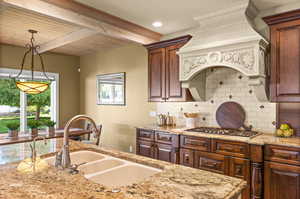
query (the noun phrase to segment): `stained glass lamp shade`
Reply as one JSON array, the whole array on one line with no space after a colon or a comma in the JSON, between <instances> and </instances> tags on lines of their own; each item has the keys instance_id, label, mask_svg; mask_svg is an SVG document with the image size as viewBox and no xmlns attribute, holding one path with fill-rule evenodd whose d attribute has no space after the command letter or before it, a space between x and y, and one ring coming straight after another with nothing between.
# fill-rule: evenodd
<instances>
[{"instance_id":1,"label":"stained glass lamp shade","mask_svg":"<svg viewBox=\"0 0 300 199\"><path fill-rule=\"evenodd\" d=\"M39 54L38 49L41 48L37 45L34 45L34 35L38 32L34 30L29 30L29 31L32 35L30 44L27 44L25 47L29 49L25 52L22 62L20 71L15 77L11 77L15 82L17 88L22 91L28 94L39 94L47 90L51 81L51 79L46 75L43 60L41 55ZM25 61L27 56L30 52L31 54L31 79L28 81L20 81L24 66ZM41 81L34 78L34 56L37 55L40 59L43 74L44 74L46 82Z\"/></svg>"},{"instance_id":2,"label":"stained glass lamp shade","mask_svg":"<svg viewBox=\"0 0 300 199\"><path fill-rule=\"evenodd\" d=\"M29 81L25 82L19 81L17 81L15 82L18 89L28 94L38 94L43 92L47 90L49 86L49 83L41 82L35 82Z\"/></svg>"}]
</instances>

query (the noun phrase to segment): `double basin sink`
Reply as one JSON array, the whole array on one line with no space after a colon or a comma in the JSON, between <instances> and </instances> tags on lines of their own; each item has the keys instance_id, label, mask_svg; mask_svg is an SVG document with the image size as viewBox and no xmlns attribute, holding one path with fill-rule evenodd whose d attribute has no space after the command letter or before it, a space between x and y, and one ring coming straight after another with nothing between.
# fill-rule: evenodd
<instances>
[{"instance_id":1,"label":"double basin sink","mask_svg":"<svg viewBox=\"0 0 300 199\"><path fill-rule=\"evenodd\" d=\"M111 188L115 188L129 185L140 182L158 173L162 170L151 167L136 163L106 155L91 151L83 150L85 151L81 151L73 152L70 155L72 164L80 165L77 170L81 171L84 175L84 177L96 183L104 185ZM54 165L55 163L55 157L51 157L45 159L48 163Z\"/></svg>"}]
</instances>

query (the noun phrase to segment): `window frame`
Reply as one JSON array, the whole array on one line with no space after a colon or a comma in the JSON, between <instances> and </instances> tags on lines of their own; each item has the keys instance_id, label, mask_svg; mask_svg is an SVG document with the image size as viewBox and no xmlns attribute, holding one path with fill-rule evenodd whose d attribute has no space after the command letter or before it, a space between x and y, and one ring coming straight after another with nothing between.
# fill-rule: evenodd
<instances>
[{"instance_id":1,"label":"window frame","mask_svg":"<svg viewBox=\"0 0 300 199\"><path fill-rule=\"evenodd\" d=\"M46 74L49 78L54 80L51 84L51 97L50 101L51 107L50 105L51 112L50 110L51 116L50 114L51 120L52 120L56 122L56 126L55 126L57 129L59 122L59 74L57 73L46 72ZM27 113L26 109L27 105L27 94L21 91L20 92L20 131L22 132L26 132L27 122ZM18 74L20 70L14 69L4 68L0 68L0 78L8 78L11 76L17 75ZM31 71L27 70L23 70L22 74L21 74L19 79L30 79L31 75ZM43 72L34 71L34 75L35 79L46 80L46 78L43 73Z\"/></svg>"}]
</instances>

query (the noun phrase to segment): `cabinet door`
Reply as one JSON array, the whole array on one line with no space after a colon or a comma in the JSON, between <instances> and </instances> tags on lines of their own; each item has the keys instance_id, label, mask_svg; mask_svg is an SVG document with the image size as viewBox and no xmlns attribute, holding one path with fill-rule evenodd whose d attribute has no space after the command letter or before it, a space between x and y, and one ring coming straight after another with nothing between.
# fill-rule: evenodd
<instances>
[{"instance_id":1,"label":"cabinet door","mask_svg":"<svg viewBox=\"0 0 300 199\"><path fill-rule=\"evenodd\" d=\"M185 89L181 87L181 83L179 80L179 56L175 53L185 44L178 44L176 45L170 46L166 48L166 101L192 101L192 98L190 93L188 89Z\"/></svg>"},{"instance_id":2,"label":"cabinet door","mask_svg":"<svg viewBox=\"0 0 300 199\"><path fill-rule=\"evenodd\" d=\"M158 102L161 101L165 101L166 97L165 92L166 94L165 79L166 74L165 67L165 48L158 48L160 49L149 50L149 67L148 71L149 77L148 76L149 82L149 101L154 101Z\"/></svg>"},{"instance_id":3,"label":"cabinet door","mask_svg":"<svg viewBox=\"0 0 300 199\"><path fill-rule=\"evenodd\" d=\"M243 179L246 181L247 181L247 186L242 193L242 199L250 199L250 184L251 180L250 175L250 160L246 159L238 158L231 157L230 159L229 174L230 176Z\"/></svg>"},{"instance_id":4,"label":"cabinet door","mask_svg":"<svg viewBox=\"0 0 300 199\"><path fill-rule=\"evenodd\" d=\"M226 157L226 156L213 153L202 152L200 151L195 151L195 167L197 168L206 170L222 174L227 175L229 174L229 157Z\"/></svg>"},{"instance_id":5,"label":"cabinet door","mask_svg":"<svg viewBox=\"0 0 300 199\"><path fill-rule=\"evenodd\" d=\"M271 27L271 83L270 90L271 100L277 102L300 102L300 50L300 20L296 20L278 24Z\"/></svg>"},{"instance_id":6,"label":"cabinet door","mask_svg":"<svg viewBox=\"0 0 300 199\"><path fill-rule=\"evenodd\" d=\"M290 165L271 162L266 162L264 163L265 171L264 179L265 183L265 199L300 199L300 167L298 166L294 166Z\"/></svg>"},{"instance_id":7,"label":"cabinet door","mask_svg":"<svg viewBox=\"0 0 300 199\"><path fill-rule=\"evenodd\" d=\"M145 156L150 158L154 158L153 142L150 142L141 140L137 140L136 153L139 155Z\"/></svg>"},{"instance_id":8,"label":"cabinet door","mask_svg":"<svg viewBox=\"0 0 300 199\"><path fill-rule=\"evenodd\" d=\"M182 148L180 150L180 164L186 166L190 167L194 167L194 150L190 149L186 149Z\"/></svg>"},{"instance_id":9,"label":"cabinet door","mask_svg":"<svg viewBox=\"0 0 300 199\"><path fill-rule=\"evenodd\" d=\"M156 143L155 146L155 159L156 159L169 162L176 163L178 162L178 153L175 148L174 149L171 145L163 144Z\"/></svg>"}]
</instances>

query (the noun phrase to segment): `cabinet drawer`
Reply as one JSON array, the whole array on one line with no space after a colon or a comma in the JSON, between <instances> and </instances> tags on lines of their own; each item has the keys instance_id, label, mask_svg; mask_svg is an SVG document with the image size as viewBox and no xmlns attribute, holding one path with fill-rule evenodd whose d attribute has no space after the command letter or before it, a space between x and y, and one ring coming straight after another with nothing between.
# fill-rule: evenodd
<instances>
[{"instance_id":1,"label":"cabinet drawer","mask_svg":"<svg viewBox=\"0 0 300 199\"><path fill-rule=\"evenodd\" d=\"M136 151L137 155L146 156L144 157L154 158L154 154L153 145L155 145L151 142L141 140L137 140L136 147Z\"/></svg>"},{"instance_id":2,"label":"cabinet drawer","mask_svg":"<svg viewBox=\"0 0 300 199\"><path fill-rule=\"evenodd\" d=\"M266 145L265 150L265 159L268 160L272 161L285 163L289 164L300 165L300 149L298 148L289 147L272 145Z\"/></svg>"},{"instance_id":3,"label":"cabinet drawer","mask_svg":"<svg viewBox=\"0 0 300 199\"><path fill-rule=\"evenodd\" d=\"M213 140L213 147L212 151L220 154L232 156L245 158L249 157L249 153L250 149L248 144L246 143L239 142L235 142L224 140Z\"/></svg>"},{"instance_id":4,"label":"cabinet drawer","mask_svg":"<svg viewBox=\"0 0 300 199\"><path fill-rule=\"evenodd\" d=\"M180 164L185 166L194 167L194 150L189 149L185 149L181 148L180 151Z\"/></svg>"},{"instance_id":5,"label":"cabinet drawer","mask_svg":"<svg viewBox=\"0 0 300 199\"><path fill-rule=\"evenodd\" d=\"M180 146L186 148L198 150L203 151L210 151L211 146L209 138L204 138L189 136L181 136L180 141Z\"/></svg>"},{"instance_id":6,"label":"cabinet drawer","mask_svg":"<svg viewBox=\"0 0 300 199\"><path fill-rule=\"evenodd\" d=\"M161 132L157 131L155 133L155 141L159 143L168 144L175 146L173 147L178 147L179 143L178 138L179 136L178 135L165 132Z\"/></svg>"},{"instance_id":7,"label":"cabinet drawer","mask_svg":"<svg viewBox=\"0 0 300 199\"><path fill-rule=\"evenodd\" d=\"M197 168L206 170L222 174L227 175L228 175L229 171L229 157L224 156L224 155L209 153L197 151L195 151L195 167Z\"/></svg>"},{"instance_id":8,"label":"cabinet drawer","mask_svg":"<svg viewBox=\"0 0 300 199\"><path fill-rule=\"evenodd\" d=\"M149 141L154 141L154 136L155 132L153 130L137 129L137 139Z\"/></svg>"}]
</instances>

